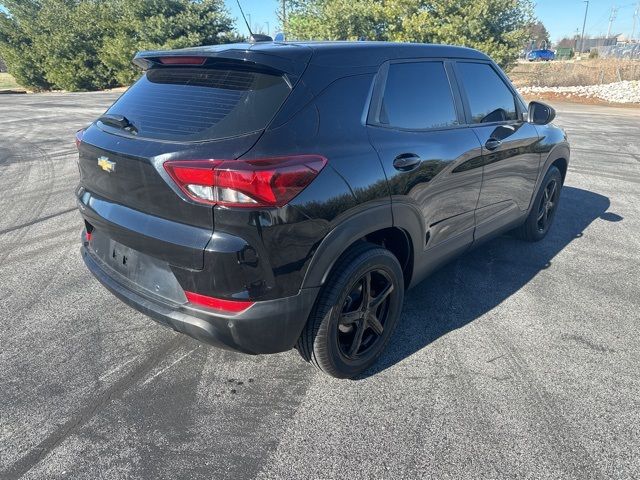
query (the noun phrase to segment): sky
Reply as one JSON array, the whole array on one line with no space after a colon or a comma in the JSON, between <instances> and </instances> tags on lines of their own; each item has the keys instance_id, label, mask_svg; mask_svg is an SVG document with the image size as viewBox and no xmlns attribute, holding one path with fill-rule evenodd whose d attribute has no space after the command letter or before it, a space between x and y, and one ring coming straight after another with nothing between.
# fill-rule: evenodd
<instances>
[{"instance_id":1,"label":"sky","mask_svg":"<svg viewBox=\"0 0 640 480\"><path fill-rule=\"evenodd\" d=\"M562 37L575 35L577 29L581 32L585 9L585 3L581 0L535 0L535 13L548 29L552 41L559 41ZM623 33L627 35L631 35L633 20L633 13L640 0L590 0L585 33L593 36L606 35L612 6L616 5L619 9L612 26L612 34ZM251 16L251 25L262 29L265 34L268 21L271 35L276 34L277 18L276 11L281 3L277 0L240 0L245 13ZM237 20L236 26L240 32L246 35L247 31L239 11L236 0L224 0L231 13ZM640 17L636 26L636 38L640 37Z\"/></svg>"},{"instance_id":2,"label":"sky","mask_svg":"<svg viewBox=\"0 0 640 480\"><path fill-rule=\"evenodd\" d=\"M574 36L577 30L581 33L585 10L585 2L580 0L537 0L535 10L537 16L543 22L550 34L552 41L556 41L565 36ZM639 0L590 0L586 24L585 33L594 36L606 35L612 7L617 6L617 13L612 25L611 34L623 34L630 36L633 24L633 15L635 10L640 4ZM640 17L636 25L635 38L640 37Z\"/></svg>"},{"instance_id":3,"label":"sky","mask_svg":"<svg viewBox=\"0 0 640 480\"><path fill-rule=\"evenodd\" d=\"M572 36L581 31L585 9L585 2L581 0L535 0L535 12L538 17L545 25L550 33L551 40L555 42L566 36ZM590 0L585 33L594 36L599 36L607 33L609 19L613 5L618 8L616 18L613 23L611 33L631 35L634 11L640 4L640 0ZM276 12L280 4L280 0L240 0L243 8L256 32L260 31L274 35L277 31L278 22ZM239 11L236 0L224 0L227 7L236 21L237 29L246 35L247 31ZM640 18L638 18L635 37L640 39ZM3 5L0 0L0 11Z\"/></svg>"},{"instance_id":4,"label":"sky","mask_svg":"<svg viewBox=\"0 0 640 480\"><path fill-rule=\"evenodd\" d=\"M280 0L240 0L240 3L255 34L260 28L263 33L267 33L267 21L269 25L269 34L273 36L277 31L278 21L276 12L280 4ZM240 13L236 0L225 0L225 3L231 14L236 20L236 27L240 33L247 35L248 31Z\"/></svg>"}]
</instances>

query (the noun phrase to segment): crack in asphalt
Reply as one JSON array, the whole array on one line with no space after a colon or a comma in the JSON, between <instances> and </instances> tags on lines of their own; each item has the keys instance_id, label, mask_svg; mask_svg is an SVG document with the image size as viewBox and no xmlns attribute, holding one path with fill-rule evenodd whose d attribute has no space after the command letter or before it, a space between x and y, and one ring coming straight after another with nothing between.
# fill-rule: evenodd
<instances>
[{"instance_id":1,"label":"crack in asphalt","mask_svg":"<svg viewBox=\"0 0 640 480\"><path fill-rule=\"evenodd\" d=\"M77 210L75 206L72 208L67 209L42 217L38 218L28 222L18 225L1 230L0 231L0 235L8 233L40 223L42 222Z\"/></svg>"},{"instance_id":2,"label":"crack in asphalt","mask_svg":"<svg viewBox=\"0 0 640 480\"><path fill-rule=\"evenodd\" d=\"M604 173L597 172L599 177L600 177L627 182L638 184L640 184L640 180L632 178L619 175L615 175ZM578 169L570 167L569 166L568 171L572 173L576 173L586 175L592 175L587 169Z\"/></svg>"},{"instance_id":3,"label":"crack in asphalt","mask_svg":"<svg viewBox=\"0 0 640 480\"><path fill-rule=\"evenodd\" d=\"M27 452L27 454L4 470L0 471L0 478L7 479L16 479L20 478L40 462L50 453L56 449L62 442L87 423L110 402L123 396L127 390L140 381L144 375L153 369L164 358L176 351L187 343L187 337L179 336L171 339L161 344L147 357L145 361L136 368L128 375L121 378L101 393L92 401L87 404L67 421L49 434L37 445Z\"/></svg>"}]
</instances>

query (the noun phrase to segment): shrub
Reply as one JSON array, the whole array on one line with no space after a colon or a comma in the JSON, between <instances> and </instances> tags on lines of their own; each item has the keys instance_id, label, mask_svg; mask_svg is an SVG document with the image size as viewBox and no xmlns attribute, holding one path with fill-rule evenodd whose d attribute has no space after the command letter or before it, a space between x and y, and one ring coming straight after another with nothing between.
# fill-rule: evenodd
<instances>
[{"instance_id":1,"label":"shrub","mask_svg":"<svg viewBox=\"0 0 640 480\"><path fill-rule=\"evenodd\" d=\"M455 44L476 48L492 56L501 66L506 67L516 60L525 41L529 38L531 25L534 21L532 2L528 0L388 0L382 2L378 0L289 0L289 15L287 19L287 32L292 38L322 40L354 40L364 36L370 40L384 40L410 42Z\"/></svg>"},{"instance_id":2,"label":"shrub","mask_svg":"<svg viewBox=\"0 0 640 480\"><path fill-rule=\"evenodd\" d=\"M233 39L232 22L222 0L3 0L8 12L0 13L0 57L4 58L10 71L19 83L34 90L57 88L73 91L101 89L131 83L140 73L130 64L135 51L150 49L164 49L220 43Z\"/></svg>"}]
</instances>

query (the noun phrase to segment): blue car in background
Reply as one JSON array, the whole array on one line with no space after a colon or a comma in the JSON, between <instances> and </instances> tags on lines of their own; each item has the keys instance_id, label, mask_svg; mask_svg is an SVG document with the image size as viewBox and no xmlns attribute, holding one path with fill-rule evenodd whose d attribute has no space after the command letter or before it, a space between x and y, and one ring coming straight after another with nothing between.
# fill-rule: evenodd
<instances>
[{"instance_id":1,"label":"blue car in background","mask_svg":"<svg viewBox=\"0 0 640 480\"><path fill-rule=\"evenodd\" d=\"M555 59L555 53L551 50L543 49L538 50L534 50L528 53L527 58L530 61L550 61Z\"/></svg>"}]
</instances>

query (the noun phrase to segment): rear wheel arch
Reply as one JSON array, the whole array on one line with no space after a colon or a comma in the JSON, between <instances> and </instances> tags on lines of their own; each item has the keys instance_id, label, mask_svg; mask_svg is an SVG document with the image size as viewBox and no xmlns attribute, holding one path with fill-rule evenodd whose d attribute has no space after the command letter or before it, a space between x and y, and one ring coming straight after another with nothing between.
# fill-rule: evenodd
<instances>
[{"instance_id":1,"label":"rear wheel arch","mask_svg":"<svg viewBox=\"0 0 640 480\"><path fill-rule=\"evenodd\" d=\"M311 263L305 276L302 287L304 288L321 286L325 283L334 266L340 258L357 244L366 242L384 247L396 257L402 268L405 286L409 286L413 270L414 248L411 236L407 230L393 225L390 206L386 205L373 208L349 218L333 229L320 244L315 252Z\"/></svg>"},{"instance_id":2,"label":"rear wheel arch","mask_svg":"<svg viewBox=\"0 0 640 480\"><path fill-rule=\"evenodd\" d=\"M367 235L361 240L378 245L388 250L393 253L402 268L405 288L409 286L413 270L413 250L411 240L409 234L404 230L398 227L391 227L378 230Z\"/></svg>"}]
</instances>

